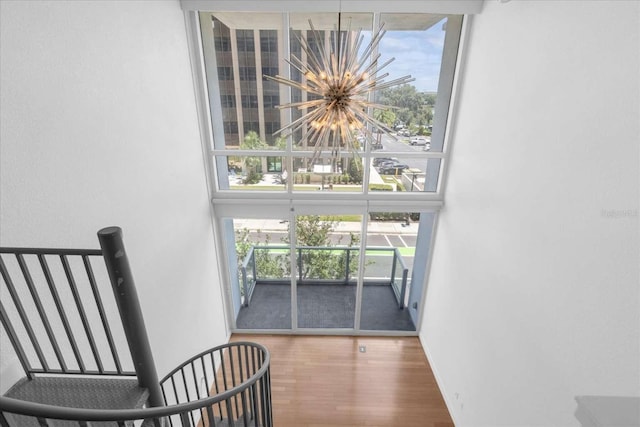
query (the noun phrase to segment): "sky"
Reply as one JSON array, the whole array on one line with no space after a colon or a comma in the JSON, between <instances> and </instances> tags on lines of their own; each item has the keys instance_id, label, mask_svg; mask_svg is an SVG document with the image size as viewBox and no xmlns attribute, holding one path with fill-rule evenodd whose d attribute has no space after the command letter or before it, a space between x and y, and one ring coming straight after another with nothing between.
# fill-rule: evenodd
<instances>
[{"instance_id":1,"label":"sky","mask_svg":"<svg viewBox=\"0 0 640 427\"><path fill-rule=\"evenodd\" d=\"M436 92L440 68L445 33L442 29L443 25L438 23L426 31L388 31L380 42L380 65L392 57L396 58L391 64L384 68L383 72L388 72L390 76L385 79L387 81L407 75L411 75L417 80L412 83L419 91Z\"/></svg>"}]
</instances>

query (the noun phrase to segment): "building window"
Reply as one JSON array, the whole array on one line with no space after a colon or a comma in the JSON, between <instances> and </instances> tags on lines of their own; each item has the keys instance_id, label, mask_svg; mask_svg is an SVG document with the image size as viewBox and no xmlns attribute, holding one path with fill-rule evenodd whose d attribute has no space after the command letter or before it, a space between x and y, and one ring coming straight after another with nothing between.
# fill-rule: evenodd
<instances>
[{"instance_id":1,"label":"building window","mask_svg":"<svg viewBox=\"0 0 640 427\"><path fill-rule=\"evenodd\" d=\"M237 121L224 121L223 124L225 134L238 134L238 125Z\"/></svg>"},{"instance_id":2,"label":"building window","mask_svg":"<svg viewBox=\"0 0 640 427\"><path fill-rule=\"evenodd\" d=\"M221 66L223 67L217 67L218 77L219 80L224 81L228 81L233 80L233 71L231 67L227 67Z\"/></svg>"},{"instance_id":3,"label":"building window","mask_svg":"<svg viewBox=\"0 0 640 427\"><path fill-rule=\"evenodd\" d=\"M282 158L280 157L267 157L267 171L270 172L282 172Z\"/></svg>"},{"instance_id":4,"label":"building window","mask_svg":"<svg viewBox=\"0 0 640 427\"><path fill-rule=\"evenodd\" d=\"M255 67L239 67L239 76L241 81L255 81L256 79L256 71Z\"/></svg>"},{"instance_id":5,"label":"building window","mask_svg":"<svg viewBox=\"0 0 640 427\"><path fill-rule=\"evenodd\" d=\"M267 135L271 135L277 132L280 128L281 127L280 122L265 122L265 132Z\"/></svg>"},{"instance_id":6,"label":"building window","mask_svg":"<svg viewBox=\"0 0 640 427\"><path fill-rule=\"evenodd\" d=\"M245 108L258 108L258 99L257 95L243 95L241 96L242 102L242 107Z\"/></svg>"},{"instance_id":7,"label":"building window","mask_svg":"<svg viewBox=\"0 0 640 427\"><path fill-rule=\"evenodd\" d=\"M264 55L264 53L273 53L273 52L277 53L278 48L277 43L277 30L260 30L260 37L261 51Z\"/></svg>"},{"instance_id":8,"label":"building window","mask_svg":"<svg viewBox=\"0 0 640 427\"><path fill-rule=\"evenodd\" d=\"M280 103L278 95L264 95L263 99L263 103L265 108L272 108L276 107Z\"/></svg>"},{"instance_id":9,"label":"building window","mask_svg":"<svg viewBox=\"0 0 640 427\"><path fill-rule=\"evenodd\" d=\"M264 76L275 76L279 73L278 68L279 67L262 67L262 78L264 81L268 81L266 77Z\"/></svg>"},{"instance_id":10,"label":"building window","mask_svg":"<svg viewBox=\"0 0 640 427\"><path fill-rule=\"evenodd\" d=\"M236 104L235 103L235 96L233 95L221 94L221 102L222 108L235 108Z\"/></svg>"},{"instance_id":11,"label":"building window","mask_svg":"<svg viewBox=\"0 0 640 427\"><path fill-rule=\"evenodd\" d=\"M259 133L259 123L255 121L244 121L243 124L245 134L251 131L253 131L257 133Z\"/></svg>"},{"instance_id":12,"label":"building window","mask_svg":"<svg viewBox=\"0 0 640 427\"><path fill-rule=\"evenodd\" d=\"M236 33L238 49L241 52L255 52L255 45L254 41L253 30L236 30Z\"/></svg>"},{"instance_id":13,"label":"building window","mask_svg":"<svg viewBox=\"0 0 640 427\"><path fill-rule=\"evenodd\" d=\"M227 35L215 38L215 47L218 52L230 52L231 50L231 46L230 37Z\"/></svg>"}]
</instances>

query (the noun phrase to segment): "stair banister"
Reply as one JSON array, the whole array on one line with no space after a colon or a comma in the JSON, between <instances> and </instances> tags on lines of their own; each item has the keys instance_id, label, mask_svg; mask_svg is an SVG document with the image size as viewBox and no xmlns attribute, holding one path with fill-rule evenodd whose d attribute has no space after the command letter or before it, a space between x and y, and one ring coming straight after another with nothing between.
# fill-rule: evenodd
<instances>
[{"instance_id":1,"label":"stair banister","mask_svg":"<svg viewBox=\"0 0 640 427\"><path fill-rule=\"evenodd\" d=\"M98 231L98 237L120 315L131 354L140 387L148 388L149 394L148 404L153 407L164 406L164 401L147 334L132 273L124 246L121 227L107 227Z\"/></svg>"}]
</instances>

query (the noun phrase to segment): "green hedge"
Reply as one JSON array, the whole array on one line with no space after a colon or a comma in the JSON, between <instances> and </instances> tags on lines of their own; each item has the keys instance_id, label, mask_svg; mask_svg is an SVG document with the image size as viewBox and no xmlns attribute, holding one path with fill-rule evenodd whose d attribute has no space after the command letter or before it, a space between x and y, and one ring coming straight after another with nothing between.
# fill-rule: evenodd
<instances>
[{"instance_id":1,"label":"green hedge","mask_svg":"<svg viewBox=\"0 0 640 427\"><path fill-rule=\"evenodd\" d=\"M369 191L393 191L393 186L388 184L369 184Z\"/></svg>"}]
</instances>

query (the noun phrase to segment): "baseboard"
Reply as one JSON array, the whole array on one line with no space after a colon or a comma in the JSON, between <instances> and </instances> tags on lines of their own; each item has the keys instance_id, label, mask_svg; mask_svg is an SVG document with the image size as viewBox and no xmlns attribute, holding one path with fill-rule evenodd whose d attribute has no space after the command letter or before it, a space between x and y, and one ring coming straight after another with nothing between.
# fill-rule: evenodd
<instances>
[{"instance_id":1,"label":"baseboard","mask_svg":"<svg viewBox=\"0 0 640 427\"><path fill-rule=\"evenodd\" d=\"M459 426L458 422L456 421L453 403L450 399L450 395L447 391L445 387L441 377L438 372L436 365L433 362L430 352L421 333L418 337L426 357L432 371L438 387L442 395L449 413L455 426Z\"/></svg>"}]
</instances>

